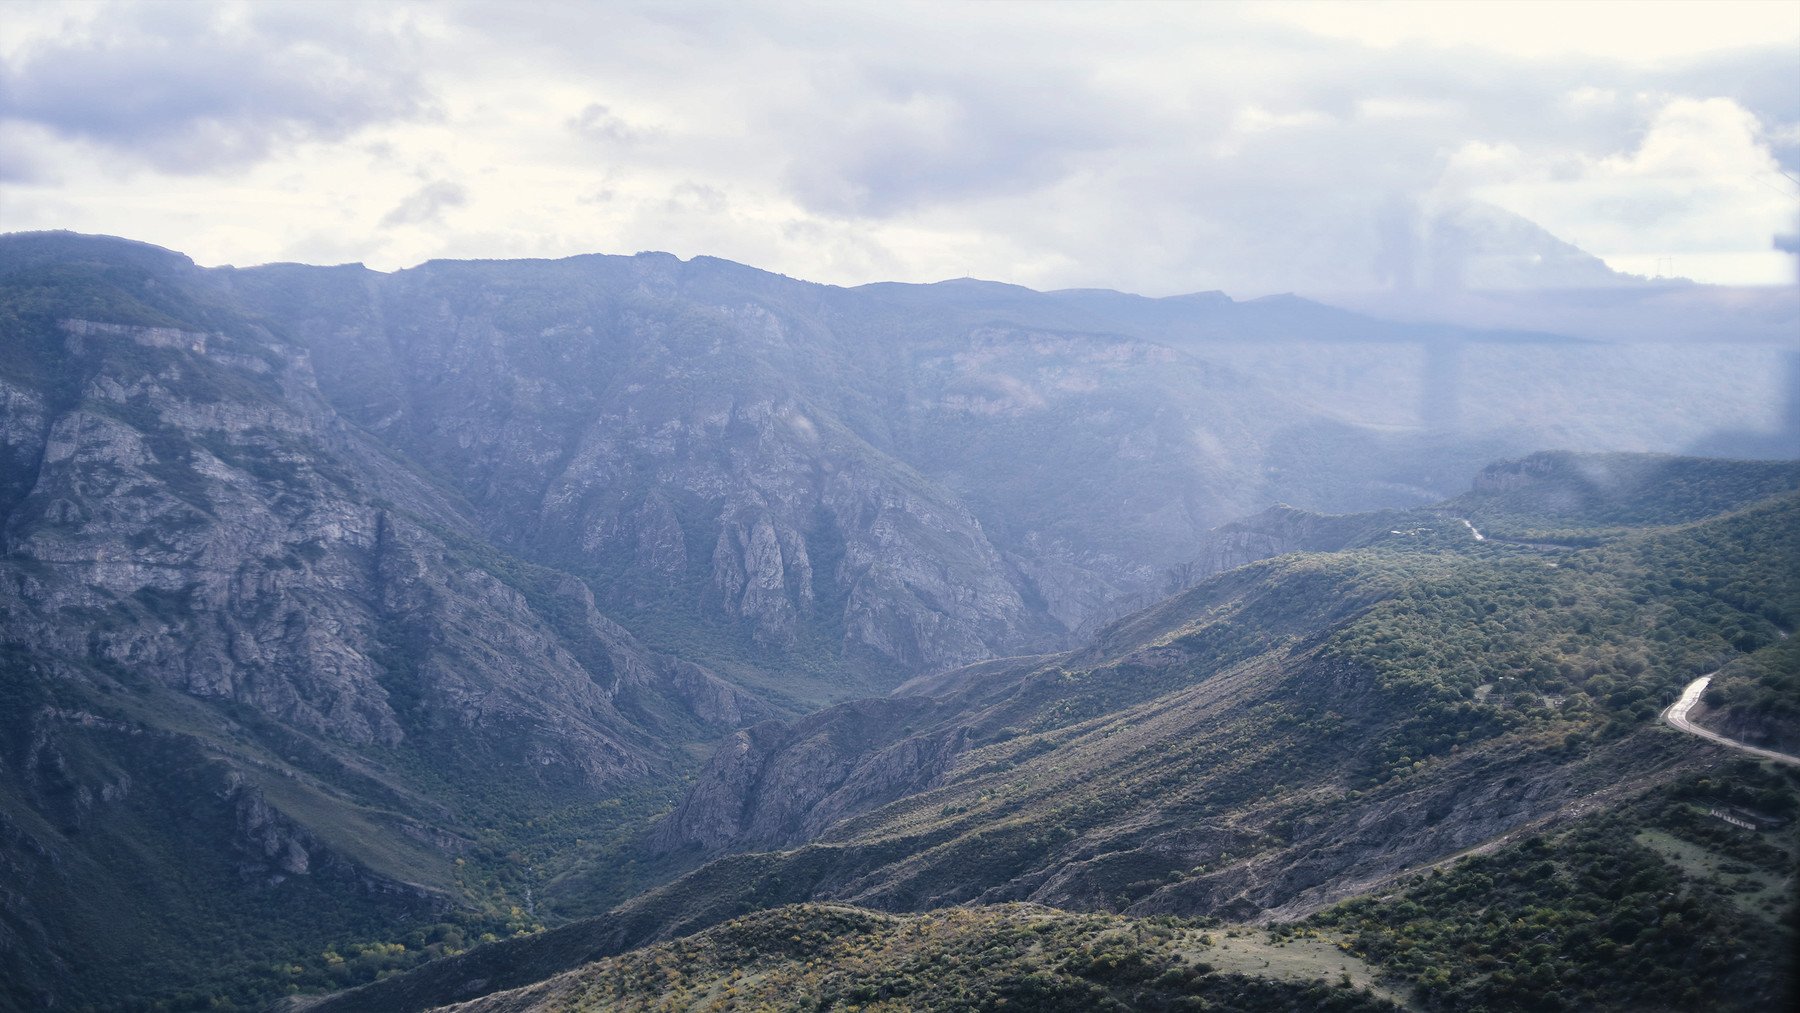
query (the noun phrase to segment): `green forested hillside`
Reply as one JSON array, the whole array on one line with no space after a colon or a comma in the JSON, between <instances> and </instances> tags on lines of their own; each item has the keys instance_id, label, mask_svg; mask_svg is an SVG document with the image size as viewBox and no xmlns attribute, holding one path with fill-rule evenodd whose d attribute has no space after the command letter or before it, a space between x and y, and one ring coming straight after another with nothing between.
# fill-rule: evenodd
<instances>
[{"instance_id":1,"label":"green forested hillside","mask_svg":"<svg viewBox=\"0 0 1800 1013\"><path fill-rule=\"evenodd\" d=\"M1397 893L1358 899L1279 931L1284 936L1323 930L1341 939L1349 951L1383 969L1389 981L1411 984L1414 996L1429 1010L1754 1009L1779 1009L1796 994L1796 970L1791 957L1798 907L1793 863L1800 846L1800 777L1740 760L1672 784L1549 835L1537 835L1400 884ZM1777 830L1749 831L1707 815L1709 809L1737 802L1781 822Z\"/></svg>"},{"instance_id":2,"label":"green forested hillside","mask_svg":"<svg viewBox=\"0 0 1800 1013\"><path fill-rule=\"evenodd\" d=\"M1703 725L1750 744L1800 756L1800 644L1790 636L1745 656L1732 659L1721 668L1704 695L1698 718Z\"/></svg>"},{"instance_id":3,"label":"green forested hillside","mask_svg":"<svg viewBox=\"0 0 1800 1013\"><path fill-rule=\"evenodd\" d=\"M1739 461L1651 454L1549 452L1491 465L1476 476L1473 490L1442 505L1445 510L1472 518L1494 537L1518 540L1571 540L1576 544L1590 544L1633 528L1694 522L1800 488L1800 468L1787 461Z\"/></svg>"}]
</instances>

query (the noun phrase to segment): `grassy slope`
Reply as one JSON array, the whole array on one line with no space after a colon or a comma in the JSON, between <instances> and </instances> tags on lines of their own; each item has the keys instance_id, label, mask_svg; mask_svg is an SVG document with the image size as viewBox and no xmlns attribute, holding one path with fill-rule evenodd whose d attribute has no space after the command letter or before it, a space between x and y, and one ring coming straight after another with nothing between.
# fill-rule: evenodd
<instances>
[{"instance_id":1,"label":"grassy slope","mask_svg":"<svg viewBox=\"0 0 1800 1013\"><path fill-rule=\"evenodd\" d=\"M456 1007L474 1013L608 1009L946 1010L1020 1005L1031 1009L1377 1009L1398 1006L1425 1010L1692 1009L1752 1010L1781 1008L1796 984L1788 955L1793 936L1794 857L1800 853L1800 778L1736 760L1702 775L1679 779L1546 835L1533 835L1393 884L1390 889L1266 931L1172 918L1077 914L1026 904L959 907L903 917L840 905L805 904L746 915L694 935L599 960L565 974ZM1754 803L1790 821L1773 833L1744 832L1703 815L1718 802Z\"/></svg>"},{"instance_id":2,"label":"grassy slope","mask_svg":"<svg viewBox=\"0 0 1800 1013\"><path fill-rule=\"evenodd\" d=\"M611 958L518 992L495 995L458 1008L472 1011L619 1009L936 1011L1007 1008L1043 1011L1229 1009L1243 1011L1305 1009L1338 1011L1394 1009L1393 1003L1369 991L1325 982L1324 967L1348 964L1295 965L1294 981L1235 972L1229 965L1242 964L1242 949L1170 921L1151 923L1101 915L1078 915L1025 905L951 909L918 916L893 916L840 906L802 905L744 917L691 937Z\"/></svg>"},{"instance_id":3,"label":"grassy slope","mask_svg":"<svg viewBox=\"0 0 1800 1013\"><path fill-rule=\"evenodd\" d=\"M1085 652L982 666L979 676L927 680L920 691L941 693L972 744L930 789L844 819L798 850L725 857L623 906L606 920L575 925L441 969L349 997L338 1008L391 1008L449 998L448 979L491 978L488 988L523 984L588 957L699 929L762 907L827 897L896 911L1028 899L1092 909L1291 919L1466 851L1554 828L1718 761L1719 752L1654 726L1654 713L1686 680L1731 658L1768 649L1799 614L1800 496L1758 499L1769 487L1751 480L1706 508L1725 511L1699 521L1678 501L1627 530L1605 515L1589 517L1592 546L1567 550L1474 539L1440 511L1403 534L1348 553L1282 557L1223 575L1111 628Z\"/></svg>"}]
</instances>

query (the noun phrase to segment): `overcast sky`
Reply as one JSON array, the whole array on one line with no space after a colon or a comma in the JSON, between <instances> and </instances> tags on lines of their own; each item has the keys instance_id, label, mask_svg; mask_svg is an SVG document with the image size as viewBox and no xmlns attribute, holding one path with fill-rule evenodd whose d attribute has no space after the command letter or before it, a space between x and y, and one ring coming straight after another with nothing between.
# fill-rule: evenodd
<instances>
[{"instance_id":1,"label":"overcast sky","mask_svg":"<svg viewBox=\"0 0 1800 1013\"><path fill-rule=\"evenodd\" d=\"M1792 281L1794 260L1770 245L1800 217L1800 3L1412 4L671 4L338 4L333 3L0 5L0 231L63 228L150 240L211 264L360 261L387 270L434 258L522 257L653 250L720 256L807 279L844 284L976 275L1040 288L1102 286L1158 294L1221 288L1236 295L1369 289L1431 274L1450 241L1549 248L1496 206L1626 271L1746 284Z\"/></svg>"}]
</instances>

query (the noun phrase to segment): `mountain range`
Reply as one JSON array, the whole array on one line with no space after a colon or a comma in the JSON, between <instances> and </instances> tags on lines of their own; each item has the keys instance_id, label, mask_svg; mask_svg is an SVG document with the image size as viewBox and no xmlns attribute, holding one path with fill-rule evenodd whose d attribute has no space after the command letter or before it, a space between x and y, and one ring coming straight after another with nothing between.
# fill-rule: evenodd
<instances>
[{"instance_id":1,"label":"mountain range","mask_svg":"<svg viewBox=\"0 0 1800 1013\"><path fill-rule=\"evenodd\" d=\"M374 981L319 1008L414 1009L534 986L505 1009L568 1001L593 960L657 963L678 947L723 947L793 987L862 1002L803 969L840 936L917 939L869 957L874 978L924 952L941 961L1034 933L1062 1001L1295 1003L1313 979L1231 965L1238 926L1279 926L1263 949L1337 938L1373 991L1341 990L1346 1005L1468 1000L1379 936L1397 904L1446 920L1455 904L1406 878L1478 848L1507 868L1586 847L1659 870L1657 854L1746 870L1694 874L1642 903L1767 949L1793 927L1730 889L1788 875L1767 850L1713 839L1693 800L1738 793L1788 827L1750 840L1791 856L1795 783L1654 722L1659 707L1702 671L1722 673L1702 721L1760 743L1792 743L1798 465L1668 455L1690 449L1748 457L1791 446L1778 346L1662 345L1379 319L1303 300L1034 291L980 281L830 288L705 258L589 256L557 261L434 262L387 275L357 267L202 268L173 252L123 240L39 232L0 240L0 966L14 1007L199 1008ZM1751 1003L1791 985L1791 970L1767 960L1719 966ZM1036 968L991 960L993 995L1030 996ZM1574 946L1571 972L1616 985L1619 968ZM1458 951L1495 1009L1515 998ZM1614 942L1652 953L1679 934ZM682 988L719 990L706 965Z\"/></svg>"}]
</instances>

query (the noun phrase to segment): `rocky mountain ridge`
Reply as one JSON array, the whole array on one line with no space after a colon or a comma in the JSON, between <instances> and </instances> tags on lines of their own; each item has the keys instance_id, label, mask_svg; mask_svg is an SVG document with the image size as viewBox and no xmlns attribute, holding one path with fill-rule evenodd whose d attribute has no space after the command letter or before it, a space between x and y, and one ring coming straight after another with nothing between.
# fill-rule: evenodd
<instances>
[{"instance_id":1,"label":"rocky mountain ridge","mask_svg":"<svg viewBox=\"0 0 1800 1013\"><path fill-rule=\"evenodd\" d=\"M1261 819L1184 844L1025 832L1045 865L948 877L987 801L962 795L967 773L1029 763L1020 749L1098 748L1086 723L1147 706L1185 679L1263 660L1298 682L1245 669L1175 708L1184 720L1239 721L1288 693L1329 695L1349 670L1302 644L1350 613L1318 610L1303 576L1292 608L1252 587L1278 571L1251 567L1176 599L1220 612L1187 634L1147 633L1142 608L1215 570L1294 550L1386 553L1467 539L1450 506L1414 519L1316 513L1435 503L1501 450L1560 433L1578 446L1627 417L1658 447L1755 416L1717 398L1685 417L1642 419L1635 407L1666 382L1721 385L1757 364L1718 356L1672 372L1586 341L1387 324L1302 301L1046 293L976 282L833 289L704 258L584 257L552 262L435 263L386 275L353 267L204 269L171 251L103 238L32 233L0 243L0 767L0 865L19 888L0 891L0 960L14 1005L156 1000L228 980L238 999L366 979L495 935L608 909L651 886L632 925L658 933L717 913L683 906L731 860L759 867L760 849L799 846L807 869L764 884L769 898L811 896L810 874L885 906L1001 894L1117 906L1137 866L1270 841ZM1550 503L1494 550L1575 552L1612 536L1570 524ZM901 806L947 792L917 831L903 820L872 851L863 837ZM1264 880L1230 889L1258 907L1283 904ZM395 951L391 927L430 923L431 934ZM355 961L323 958L348 939L369 944ZM1438 380L1462 382L1464 410L1433 391ZM923 841L954 861L907 857ZM1379 600L1364 587L1332 608ZM1718 513L1702 495L1687 520Z\"/></svg>"}]
</instances>

